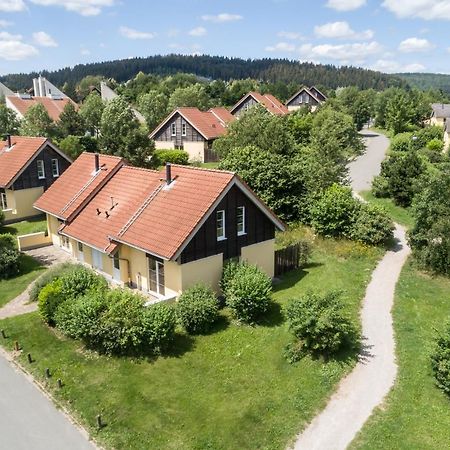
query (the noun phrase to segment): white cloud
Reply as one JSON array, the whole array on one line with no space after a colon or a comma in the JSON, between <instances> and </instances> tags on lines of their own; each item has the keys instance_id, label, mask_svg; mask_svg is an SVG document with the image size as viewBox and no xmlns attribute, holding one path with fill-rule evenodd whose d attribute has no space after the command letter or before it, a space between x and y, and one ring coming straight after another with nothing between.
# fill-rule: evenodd
<instances>
[{"instance_id":1,"label":"white cloud","mask_svg":"<svg viewBox=\"0 0 450 450\"><path fill-rule=\"evenodd\" d=\"M121 26L119 29L120 34L125 37L129 39L135 40L142 39L153 39L156 35L156 33L150 32L146 32L138 31L129 27Z\"/></svg>"},{"instance_id":2,"label":"white cloud","mask_svg":"<svg viewBox=\"0 0 450 450\"><path fill-rule=\"evenodd\" d=\"M58 45L56 41L47 33L43 31L39 31L41 32L37 32L33 33L33 39L36 44L43 47L57 47Z\"/></svg>"},{"instance_id":3,"label":"white cloud","mask_svg":"<svg viewBox=\"0 0 450 450\"><path fill-rule=\"evenodd\" d=\"M207 34L207 30L203 27L199 26L201 27L197 27L189 31L189 35L197 37L205 36Z\"/></svg>"},{"instance_id":4,"label":"white cloud","mask_svg":"<svg viewBox=\"0 0 450 450\"><path fill-rule=\"evenodd\" d=\"M201 16L202 20L206 21L210 21L216 23L232 22L235 21L241 20L244 18L240 15L236 14L224 13L219 13L221 14L213 15L205 15Z\"/></svg>"},{"instance_id":5,"label":"white cloud","mask_svg":"<svg viewBox=\"0 0 450 450\"><path fill-rule=\"evenodd\" d=\"M345 61L349 63L353 60L353 63L363 60L366 56L378 54L383 50L382 46L376 41L365 43L359 43L335 45L329 44L323 44L319 45L305 44L301 46L299 50L304 59L313 60L332 60Z\"/></svg>"},{"instance_id":6,"label":"white cloud","mask_svg":"<svg viewBox=\"0 0 450 450\"><path fill-rule=\"evenodd\" d=\"M314 27L314 32L317 37L324 38L332 38L351 39L364 40L368 39L372 39L374 35L373 31L369 29L361 32L356 32L349 26L348 22L342 21L338 21Z\"/></svg>"},{"instance_id":7,"label":"white cloud","mask_svg":"<svg viewBox=\"0 0 450 450\"><path fill-rule=\"evenodd\" d=\"M366 4L366 0L328 0L326 6L333 9L340 11L348 11L357 9L361 7Z\"/></svg>"},{"instance_id":8,"label":"white cloud","mask_svg":"<svg viewBox=\"0 0 450 450\"><path fill-rule=\"evenodd\" d=\"M425 70L425 66L419 63L412 63L404 65L400 64L398 61L390 60L385 60L381 59L376 61L376 63L370 68L378 71L389 73L410 72L421 72Z\"/></svg>"},{"instance_id":9,"label":"white cloud","mask_svg":"<svg viewBox=\"0 0 450 450\"><path fill-rule=\"evenodd\" d=\"M428 51L434 47L427 39L422 39L413 37L404 40L401 42L398 49L402 52L407 53Z\"/></svg>"},{"instance_id":10,"label":"white cloud","mask_svg":"<svg viewBox=\"0 0 450 450\"><path fill-rule=\"evenodd\" d=\"M269 52L292 52L296 50L296 46L294 44L290 43L282 42L280 42L272 46L268 46L264 49Z\"/></svg>"},{"instance_id":11,"label":"white cloud","mask_svg":"<svg viewBox=\"0 0 450 450\"><path fill-rule=\"evenodd\" d=\"M31 0L32 3L44 6L59 6L64 7L68 11L75 12L80 14L84 16L94 16L99 14L102 12L102 8L107 7L113 6L115 0Z\"/></svg>"},{"instance_id":12,"label":"white cloud","mask_svg":"<svg viewBox=\"0 0 450 450\"><path fill-rule=\"evenodd\" d=\"M26 9L26 6L23 0L0 0L0 11L11 12L17 12L22 11Z\"/></svg>"},{"instance_id":13,"label":"white cloud","mask_svg":"<svg viewBox=\"0 0 450 450\"><path fill-rule=\"evenodd\" d=\"M3 59L11 61L16 61L28 58L39 54L39 51L33 46L22 42L22 35L15 35L5 32L0 32L0 59Z\"/></svg>"},{"instance_id":14,"label":"white cloud","mask_svg":"<svg viewBox=\"0 0 450 450\"><path fill-rule=\"evenodd\" d=\"M14 24L13 23L9 21L5 20L0 20L0 28L5 28L10 26Z\"/></svg>"},{"instance_id":15,"label":"white cloud","mask_svg":"<svg viewBox=\"0 0 450 450\"><path fill-rule=\"evenodd\" d=\"M297 32L280 31L277 35L281 38L292 40L302 39L303 38L301 34Z\"/></svg>"},{"instance_id":16,"label":"white cloud","mask_svg":"<svg viewBox=\"0 0 450 450\"><path fill-rule=\"evenodd\" d=\"M401 18L416 17L428 20L434 20L439 19L450 20L450 0L407 0L409 1L401 0L384 0L383 6Z\"/></svg>"}]
</instances>

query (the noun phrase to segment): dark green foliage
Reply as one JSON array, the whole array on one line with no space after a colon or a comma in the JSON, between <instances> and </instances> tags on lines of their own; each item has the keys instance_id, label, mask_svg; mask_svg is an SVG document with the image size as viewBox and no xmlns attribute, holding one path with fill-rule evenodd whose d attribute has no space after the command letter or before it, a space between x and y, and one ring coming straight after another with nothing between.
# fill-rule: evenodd
<instances>
[{"instance_id":1,"label":"dark green foliage","mask_svg":"<svg viewBox=\"0 0 450 450\"><path fill-rule=\"evenodd\" d=\"M20 134L27 136L42 136L50 138L54 136L56 131L55 124L44 107L41 103L37 103L29 108L25 114L20 127Z\"/></svg>"},{"instance_id":2,"label":"dark green foliage","mask_svg":"<svg viewBox=\"0 0 450 450\"><path fill-rule=\"evenodd\" d=\"M167 163L186 165L188 164L189 155L186 151L180 150L166 149L168 150L162 149L158 149L154 151L152 158L152 163L153 167L157 168Z\"/></svg>"},{"instance_id":3,"label":"dark green foliage","mask_svg":"<svg viewBox=\"0 0 450 450\"><path fill-rule=\"evenodd\" d=\"M435 341L435 347L431 355L431 363L437 386L450 396L450 320L445 325L443 333L438 335Z\"/></svg>"},{"instance_id":4,"label":"dark green foliage","mask_svg":"<svg viewBox=\"0 0 450 450\"><path fill-rule=\"evenodd\" d=\"M372 184L372 192L375 197L380 198L386 198L390 196L389 186L389 182L388 179L383 176L379 175L378 175L374 177Z\"/></svg>"},{"instance_id":5,"label":"dark green foliage","mask_svg":"<svg viewBox=\"0 0 450 450\"><path fill-rule=\"evenodd\" d=\"M86 124L84 118L80 115L72 102L68 102L65 106L59 118L57 125L57 132L60 136L65 137L71 135L82 136L86 131Z\"/></svg>"},{"instance_id":6,"label":"dark green foliage","mask_svg":"<svg viewBox=\"0 0 450 450\"><path fill-rule=\"evenodd\" d=\"M292 362L297 361L305 355L310 353L314 356L324 356L328 357L334 355L343 348L355 345L358 339L358 333L348 317L344 312L344 305L342 301L340 292L332 291L324 295L309 292L302 297L290 301L285 309L285 314L289 328L297 340L286 348L286 356Z\"/></svg>"},{"instance_id":7,"label":"dark green foliage","mask_svg":"<svg viewBox=\"0 0 450 450\"><path fill-rule=\"evenodd\" d=\"M60 277L61 283L61 289L62 293L66 299L75 299L86 294L91 291L103 291L107 289L108 285L104 277L97 274L92 270L79 265L72 270L68 270Z\"/></svg>"},{"instance_id":8,"label":"dark green foliage","mask_svg":"<svg viewBox=\"0 0 450 450\"><path fill-rule=\"evenodd\" d=\"M19 274L20 270L20 253L17 249L16 239L10 234L0 234L0 279L6 279L10 278Z\"/></svg>"},{"instance_id":9,"label":"dark green foliage","mask_svg":"<svg viewBox=\"0 0 450 450\"><path fill-rule=\"evenodd\" d=\"M0 102L0 137L3 138L5 134L17 135L20 123L15 112L8 108L4 103Z\"/></svg>"},{"instance_id":10,"label":"dark green foliage","mask_svg":"<svg viewBox=\"0 0 450 450\"><path fill-rule=\"evenodd\" d=\"M3 225L5 219L5 215L2 209L0 207L0 226Z\"/></svg>"},{"instance_id":11,"label":"dark green foliage","mask_svg":"<svg viewBox=\"0 0 450 450\"><path fill-rule=\"evenodd\" d=\"M410 150L411 150L413 141L413 134L408 132L404 133L400 133L396 135L391 139L391 143L390 148L393 152L406 152Z\"/></svg>"},{"instance_id":12,"label":"dark green foliage","mask_svg":"<svg viewBox=\"0 0 450 450\"><path fill-rule=\"evenodd\" d=\"M167 349L173 340L175 335L176 319L176 315L173 307L160 303L145 308L143 312L142 322L143 332L143 344L144 350L149 350L157 354Z\"/></svg>"},{"instance_id":13,"label":"dark green foliage","mask_svg":"<svg viewBox=\"0 0 450 450\"><path fill-rule=\"evenodd\" d=\"M303 107L292 113L287 117L288 125L289 129L296 144L305 145L310 142L311 133L313 125L314 115L310 113L309 108L307 107Z\"/></svg>"},{"instance_id":14,"label":"dark green foliage","mask_svg":"<svg viewBox=\"0 0 450 450\"><path fill-rule=\"evenodd\" d=\"M93 92L86 97L81 106L79 112L85 123L87 128L93 135L98 136L99 131L101 122L102 115L105 107L105 104L98 93Z\"/></svg>"},{"instance_id":15,"label":"dark green foliage","mask_svg":"<svg viewBox=\"0 0 450 450\"><path fill-rule=\"evenodd\" d=\"M55 279L55 280L43 287L40 291L38 297L38 309L40 314L44 321L51 325L55 325L55 314L58 307L66 300L61 288L61 279Z\"/></svg>"},{"instance_id":16,"label":"dark green foliage","mask_svg":"<svg viewBox=\"0 0 450 450\"><path fill-rule=\"evenodd\" d=\"M371 245L377 245L387 243L393 236L393 231L394 227L392 222L385 210L375 205L365 204L361 204L357 215L351 229L350 235L350 239Z\"/></svg>"},{"instance_id":17,"label":"dark green foliage","mask_svg":"<svg viewBox=\"0 0 450 450\"><path fill-rule=\"evenodd\" d=\"M62 263L46 270L34 283L30 290L29 295L29 299L32 303L38 300L38 296L42 288L56 279L60 278L66 273L73 270L79 266L75 264L69 263Z\"/></svg>"},{"instance_id":18,"label":"dark green foliage","mask_svg":"<svg viewBox=\"0 0 450 450\"><path fill-rule=\"evenodd\" d=\"M442 152L444 147L444 143L443 141L439 139L433 138L433 139L427 142L426 147L427 149L432 151L434 152L438 152L438 153Z\"/></svg>"},{"instance_id":19,"label":"dark green foliage","mask_svg":"<svg viewBox=\"0 0 450 450\"><path fill-rule=\"evenodd\" d=\"M58 142L58 147L71 158L74 160L83 152L98 152L98 142L95 138L88 136L76 136L70 135Z\"/></svg>"},{"instance_id":20,"label":"dark green foliage","mask_svg":"<svg viewBox=\"0 0 450 450\"><path fill-rule=\"evenodd\" d=\"M220 288L223 294L225 294L231 281L234 277L237 271L242 263L237 260L229 260L223 265L222 274L220 282Z\"/></svg>"},{"instance_id":21,"label":"dark green foliage","mask_svg":"<svg viewBox=\"0 0 450 450\"><path fill-rule=\"evenodd\" d=\"M254 323L269 309L272 286L271 279L256 266L244 263L239 265L236 269L232 278L227 283L227 288L225 293L226 303L232 311L235 318L240 321L247 323Z\"/></svg>"},{"instance_id":22,"label":"dark green foliage","mask_svg":"<svg viewBox=\"0 0 450 450\"><path fill-rule=\"evenodd\" d=\"M199 284L184 291L179 298L176 309L178 320L188 333L195 334L204 333L210 330L213 323L217 320L219 307L217 298L212 288Z\"/></svg>"}]
</instances>

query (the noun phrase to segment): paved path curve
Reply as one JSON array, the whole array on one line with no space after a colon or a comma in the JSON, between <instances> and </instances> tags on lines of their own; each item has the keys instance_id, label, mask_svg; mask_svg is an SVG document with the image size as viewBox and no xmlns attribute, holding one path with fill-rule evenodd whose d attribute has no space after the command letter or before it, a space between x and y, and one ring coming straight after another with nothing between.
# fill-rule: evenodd
<instances>
[{"instance_id":1,"label":"paved path curve","mask_svg":"<svg viewBox=\"0 0 450 450\"><path fill-rule=\"evenodd\" d=\"M344 450L349 445L371 414L374 408L383 402L385 397L392 387L397 373L397 366L395 360L395 344L391 311L394 299L395 287L404 264L410 252L405 236L405 229L396 224L395 234L396 246L387 252L374 271L366 292L361 311L363 346L357 365L349 375L341 381L337 391L331 398L326 407L298 437L294 447L297 450ZM367 152L350 165L350 175L355 193L370 188L371 179L379 173L380 164L389 144L387 138L379 135L367 138Z\"/></svg>"}]
</instances>

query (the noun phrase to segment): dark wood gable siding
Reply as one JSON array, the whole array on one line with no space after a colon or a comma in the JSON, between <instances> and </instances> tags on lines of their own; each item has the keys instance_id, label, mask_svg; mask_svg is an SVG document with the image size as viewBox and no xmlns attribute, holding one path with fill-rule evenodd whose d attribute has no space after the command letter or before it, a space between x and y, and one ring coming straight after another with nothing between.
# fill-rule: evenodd
<instances>
[{"instance_id":1,"label":"dark wood gable siding","mask_svg":"<svg viewBox=\"0 0 450 450\"><path fill-rule=\"evenodd\" d=\"M224 260L231 258L240 256L242 247L261 242L274 238L275 234L275 227L273 223L237 186L233 186L218 206L212 213L181 254L181 263L186 263L217 254L223 253ZM226 240L221 241L217 241L216 232L216 215L218 210L225 210L225 226ZM237 235L237 207L245 206L246 224L246 235L240 236Z\"/></svg>"},{"instance_id":2,"label":"dark wood gable siding","mask_svg":"<svg viewBox=\"0 0 450 450\"><path fill-rule=\"evenodd\" d=\"M176 113L155 135L153 138L156 141L164 141L173 142L177 146L182 146L184 142L200 142L205 141L205 138L178 113ZM171 125L175 122L176 124L176 136L172 136ZM186 123L186 136L182 136L182 123Z\"/></svg>"},{"instance_id":3,"label":"dark wood gable siding","mask_svg":"<svg viewBox=\"0 0 450 450\"><path fill-rule=\"evenodd\" d=\"M238 117L242 114L249 108L251 107L259 104L252 96L248 96L232 113L233 115Z\"/></svg>"},{"instance_id":4,"label":"dark wood gable siding","mask_svg":"<svg viewBox=\"0 0 450 450\"><path fill-rule=\"evenodd\" d=\"M45 191L57 178L52 176L52 170L51 159L58 159L59 165L59 175L61 176L64 171L69 167L70 163L58 153L49 146L45 146L31 162L24 171L13 184L13 190L19 190L39 187L43 187ZM45 169L45 179L39 179L38 177L37 160L43 160Z\"/></svg>"},{"instance_id":5,"label":"dark wood gable siding","mask_svg":"<svg viewBox=\"0 0 450 450\"><path fill-rule=\"evenodd\" d=\"M309 90L321 101L325 101L326 99L326 97L322 94L315 88L314 87Z\"/></svg>"},{"instance_id":6,"label":"dark wood gable siding","mask_svg":"<svg viewBox=\"0 0 450 450\"><path fill-rule=\"evenodd\" d=\"M305 106L305 105L309 106L314 106L318 105L319 102L315 99L309 94L305 91L301 91L298 95L295 96L292 100L288 102L287 106ZM309 102L306 101L308 98Z\"/></svg>"}]
</instances>

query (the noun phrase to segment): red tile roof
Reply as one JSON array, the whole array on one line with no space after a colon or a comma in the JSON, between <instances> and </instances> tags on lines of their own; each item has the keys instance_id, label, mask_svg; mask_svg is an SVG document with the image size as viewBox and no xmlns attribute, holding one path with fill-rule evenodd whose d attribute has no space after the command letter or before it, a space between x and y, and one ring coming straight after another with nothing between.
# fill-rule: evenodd
<instances>
[{"instance_id":1,"label":"red tile roof","mask_svg":"<svg viewBox=\"0 0 450 450\"><path fill-rule=\"evenodd\" d=\"M278 115L285 115L289 113L288 108L279 101L276 97L271 94L262 94L252 91L247 94L235 105L231 109L231 113L243 102L250 96L251 96L262 106L268 111L273 114Z\"/></svg>"},{"instance_id":2,"label":"red tile roof","mask_svg":"<svg viewBox=\"0 0 450 450\"><path fill-rule=\"evenodd\" d=\"M43 137L34 137L12 136L11 139L12 145L10 149L7 146L7 141L0 141L0 187L5 188L21 173L21 171L27 167L34 157L47 141L47 139Z\"/></svg>"},{"instance_id":3,"label":"red tile roof","mask_svg":"<svg viewBox=\"0 0 450 450\"><path fill-rule=\"evenodd\" d=\"M63 219L67 219L81 207L85 201L114 174L117 169L124 164L123 159L118 157L105 155L99 155L100 171L95 173L94 153L82 153L76 160L52 185L34 204L35 208L51 214Z\"/></svg>"},{"instance_id":4,"label":"red tile roof","mask_svg":"<svg viewBox=\"0 0 450 450\"><path fill-rule=\"evenodd\" d=\"M39 103L43 105L47 111L49 115L54 121L58 121L61 114L66 104L70 102L77 106L72 100L68 98L58 99L53 99L49 97L33 97L26 99L24 99L14 95L15 96L7 96L7 99L23 117L30 107Z\"/></svg>"},{"instance_id":5,"label":"red tile roof","mask_svg":"<svg viewBox=\"0 0 450 450\"><path fill-rule=\"evenodd\" d=\"M236 119L224 108L214 108L208 111L201 111L197 108L191 107L183 107L175 110L149 135L152 139L160 129L177 113L178 113L188 122L201 134L208 140L214 139L226 133L227 129L227 124Z\"/></svg>"}]
</instances>

